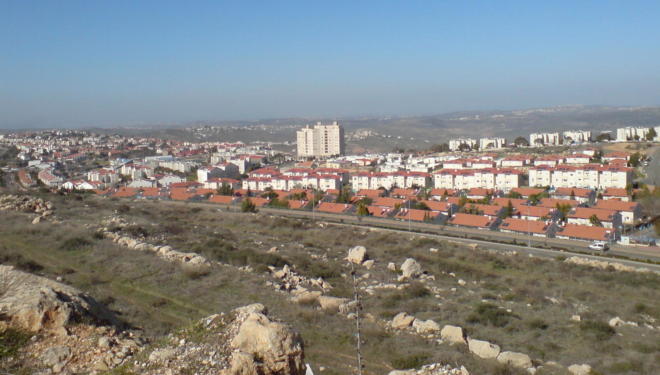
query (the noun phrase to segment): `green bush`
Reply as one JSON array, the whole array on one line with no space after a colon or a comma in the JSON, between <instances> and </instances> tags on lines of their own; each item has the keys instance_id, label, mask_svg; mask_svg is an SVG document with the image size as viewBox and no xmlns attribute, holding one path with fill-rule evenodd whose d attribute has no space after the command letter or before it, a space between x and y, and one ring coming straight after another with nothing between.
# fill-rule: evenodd
<instances>
[{"instance_id":1,"label":"green bush","mask_svg":"<svg viewBox=\"0 0 660 375\"><path fill-rule=\"evenodd\" d=\"M580 322L579 327L580 331L584 334L592 336L597 340L601 341L608 339L616 333L614 329L605 322L589 320L584 321Z\"/></svg>"},{"instance_id":2,"label":"green bush","mask_svg":"<svg viewBox=\"0 0 660 375\"><path fill-rule=\"evenodd\" d=\"M29 333L18 330L12 328L8 328L0 333L0 360L16 355L19 349L27 343L31 336Z\"/></svg>"},{"instance_id":3,"label":"green bush","mask_svg":"<svg viewBox=\"0 0 660 375\"><path fill-rule=\"evenodd\" d=\"M71 237L63 241L59 248L60 250L71 251L80 250L88 247L92 245L92 243L88 238L82 237L77 236L75 237Z\"/></svg>"},{"instance_id":4,"label":"green bush","mask_svg":"<svg viewBox=\"0 0 660 375\"><path fill-rule=\"evenodd\" d=\"M412 355L399 356L392 359L391 362L392 367L399 370L412 369L420 367L427 363L430 357L427 353L423 353L410 354Z\"/></svg>"},{"instance_id":5,"label":"green bush","mask_svg":"<svg viewBox=\"0 0 660 375\"><path fill-rule=\"evenodd\" d=\"M491 325L495 327L503 327L510 323L512 319L516 316L495 305L487 303L480 303L468 317L466 322L473 324Z\"/></svg>"}]
</instances>

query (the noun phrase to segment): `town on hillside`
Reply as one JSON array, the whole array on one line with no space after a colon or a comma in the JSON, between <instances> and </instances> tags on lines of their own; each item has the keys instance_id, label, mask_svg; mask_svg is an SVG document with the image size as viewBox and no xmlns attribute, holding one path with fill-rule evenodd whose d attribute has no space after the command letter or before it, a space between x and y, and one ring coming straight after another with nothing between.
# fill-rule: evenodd
<instances>
[{"instance_id":1,"label":"town on hillside","mask_svg":"<svg viewBox=\"0 0 660 375\"><path fill-rule=\"evenodd\" d=\"M627 127L593 136L590 131L575 130L549 133L536 133L507 142L504 138L460 138L416 152L346 154L344 128L336 121L329 124L317 123L298 130L295 139L296 151L276 151L269 142L188 142L165 139L104 135L82 130L33 131L0 134L0 150L2 157L1 184L23 190L36 189L88 192L111 198L208 202L254 212L261 207L310 211L321 214L369 216L386 220L429 223L446 226L523 234L528 236L627 245L654 245L659 235L656 183L658 171L647 167L659 155L660 127Z\"/></svg>"}]
</instances>

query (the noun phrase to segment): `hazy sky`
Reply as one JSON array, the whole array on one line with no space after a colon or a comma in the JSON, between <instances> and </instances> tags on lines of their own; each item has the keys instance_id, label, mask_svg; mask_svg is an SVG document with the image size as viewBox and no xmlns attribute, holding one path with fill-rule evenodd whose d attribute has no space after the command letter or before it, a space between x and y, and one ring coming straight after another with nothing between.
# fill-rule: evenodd
<instances>
[{"instance_id":1,"label":"hazy sky","mask_svg":"<svg viewBox=\"0 0 660 375\"><path fill-rule=\"evenodd\" d=\"M123 125L301 116L310 117L338 117L356 115L404 115L478 109L505 109L573 104L660 105L660 1L344 1L116 1L60 1L0 0L0 127Z\"/></svg>"}]
</instances>

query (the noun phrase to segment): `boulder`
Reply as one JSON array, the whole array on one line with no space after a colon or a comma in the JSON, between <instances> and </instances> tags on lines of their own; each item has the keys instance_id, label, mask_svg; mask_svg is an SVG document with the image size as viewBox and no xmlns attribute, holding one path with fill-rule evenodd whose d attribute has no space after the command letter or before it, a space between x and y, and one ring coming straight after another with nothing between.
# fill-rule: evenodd
<instances>
[{"instance_id":1,"label":"boulder","mask_svg":"<svg viewBox=\"0 0 660 375\"><path fill-rule=\"evenodd\" d=\"M258 374L263 375L287 374L294 375L304 375L306 370L304 361L303 342L299 334L283 323L272 321L264 314L256 312L246 314L244 313L236 319L243 320L238 329L236 336L231 340L230 345L235 352L232 356L229 374L238 375Z\"/></svg>"},{"instance_id":2,"label":"boulder","mask_svg":"<svg viewBox=\"0 0 660 375\"><path fill-rule=\"evenodd\" d=\"M350 249L349 250L348 255L346 259L351 262L357 264L362 264L366 259L367 255L366 248L363 246L356 246Z\"/></svg>"},{"instance_id":3,"label":"boulder","mask_svg":"<svg viewBox=\"0 0 660 375\"><path fill-rule=\"evenodd\" d=\"M371 260L367 260L362 263L362 264L365 268L370 269L374 266L375 262L373 259Z\"/></svg>"},{"instance_id":4,"label":"boulder","mask_svg":"<svg viewBox=\"0 0 660 375\"><path fill-rule=\"evenodd\" d=\"M76 289L49 279L16 270L10 266L0 265L0 313L3 317L0 328L8 326L34 332L48 331L53 333L67 335L66 327L69 323L80 321L89 321L114 324L118 323L111 313L93 299Z\"/></svg>"},{"instance_id":5,"label":"boulder","mask_svg":"<svg viewBox=\"0 0 660 375\"><path fill-rule=\"evenodd\" d=\"M241 314L245 315L249 314L256 313L267 315L268 312L266 307L263 304L259 303L255 303L253 304L252 304L236 308L234 311L238 314L240 315Z\"/></svg>"},{"instance_id":6,"label":"boulder","mask_svg":"<svg viewBox=\"0 0 660 375\"><path fill-rule=\"evenodd\" d=\"M486 359L495 359L500 353L500 348L499 346L486 341L473 339L468 339L468 347L470 352L476 355L481 358Z\"/></svg>"},{"instance_id":7,"label":"boulder","mask_svg":"<svg viewBox=\"0 0 660 375\"><path fill-rule=\"evenodd\" d=\"M301 304L311 304L316 303L318 299L321 295L321 291L306 291L301 293L300 293L293 296L292 299L295 302Z\"/></svg>"},{"instance_id":8,"label":"boulder","mask_svg":"<svg viewBox=\"0 0 660 375\"><path fill-rule=\"evenodd\" d=\"M587 364L575 364L568 367L568 371L573 375L589 375L591 372L591 366Z\"/></svg>"},{"instance_id":9,"label":"boulder","mask_svg":"<svg viewBox=\"0 0 660 375\"><path fill-rule=\"evenodd\" d=\"M321 308L322 309L328 311L332 311L334 312L339 311L340 306L349 300L345 298L334 297L330 296L321 296L317 298Z\"/></svg>"},{"instance_id":10,"label":"boulder","mask_svg":"<svg viewBox=\"0 0 660 375\"><path fill-rule=\"evenodd\" d=\"M388 373L388 375L414 375L417 373L413 370L393 370Z\"/></svg>"},{"instance_id":11,"label":"boulder","mask_svg":"<svg viewBox=\"0 0 660 375\"><path fill-rule=\"evenodd\" d=\"M42 353L41 358L42 362L48 367L52 367L56 366L67 359L72 351L66 346L54 346L56 347L51 347L47 349Z\"/></svg>"},{"instance_id":12,"label":"boulder","mask_svg":"<svg viewBox=\"0 0 660 375\"><path fill-rule=\"evenodd\" d=\"M39 224L41 220L41 217L38 216L34 218L32 222L32 224Z\"/></svg>"},{"instance_id":13,"label":"boulder","mask_svg":"<svg viewBox=\"0 0 660 375\"><path fill-rule=\"evenodd\" d=\"M428 320L415 319L412 325L415 329L417 333L424 334L432 333L436 332L440 330L440 326L434 321L430 319Z\"/></svg>"},{"instance_id":14,"label":"boulder","mask_svg":"<svg viewBox=\"0 0 660 375\"><path fill-rule=\"evenodd\" d=\"M527 354L508 351L505 351L500 353L497 357L497 361L504 364L508 364L516 367L526 369L532 367L532 363L531 359Z\"/></svg>"},{"instance_id":15,"label":"boulder","mask_svg":"<svg viewBox=\"0 0 660 375\"><path fill-rule=\"evenodd\" d=\"M409 315L405 312L401 312L395 316L392 320L391 323L391 327L395 329L401 329L409 327L412 325L415 318L414 316Z\"/></svg>"},{"instance_id":16,"label":"boulder","mask_svg":"<svg viewBox=\"0 0 660 375\"><path fill-rule=\"evenodd\" d=\"M609 320L608 324L612 327L618 327L625 324L625 320L624 322L621 318L617 316Z\"/></svg>"},{"instance_id":17,"label":"boulder","mask_svg":"<svg viewBox=\"0 0 660 375\"><path fill-rule=\"evenodd\" d=\"M149 362L156 363L163 363L175 357L177 351L173 348L164 348L160 349L157 349L150 353L149 358Z\"/></svg>"},{"instance_id":18,"label":"boulder","mask_svg":"<svg viewBox=\"0 0 660 375\"><path fill-rule=\"evenodd\" d=\"M466 344L465 333L461 327L457 326L449 325L445 325L442 329L440 333L442 339L450 343L455 344L457 343Z\"/></svg>"},{"instance_id":19,"label":"boulder","mask_svg":"<svg viewBox=\"0 0 660 375\"><path fill-rule=\"evenodd\" d=\"M418 276L422 273L422 269L420 264L415 260L411 258L407 258L401 266L402 275L407 278L414 278Z\"/></svg>"},{"instance_id":20,"label":"boulder","mask_svg":"<svg viewBox=\"0 0 660 375\"><path fill-rule=\"evenodd\" d=\"M395 263L391 262L389 262L387 268L389 270L394 272L396 271L396 267Z\"/></svg>"}]
</instances>

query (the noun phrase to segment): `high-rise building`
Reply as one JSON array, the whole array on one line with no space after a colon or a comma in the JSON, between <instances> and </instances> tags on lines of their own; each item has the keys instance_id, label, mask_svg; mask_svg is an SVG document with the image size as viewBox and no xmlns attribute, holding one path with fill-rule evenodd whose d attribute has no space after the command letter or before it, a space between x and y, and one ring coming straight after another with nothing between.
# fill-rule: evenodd
<instances>
[{"instance_id":1,"label":"high-rise building","mask_svg":"<svg viewBox=\"0 0 660 375\"><path fill-rule=\"evenodd\" d=\"M326 157L340 155L344 154L344 128L335 121L331 124L325 125L319 122L311 128L308 124L305 128L297 131L297 153L299 157Z\"/></svg>"}]
</instances>

